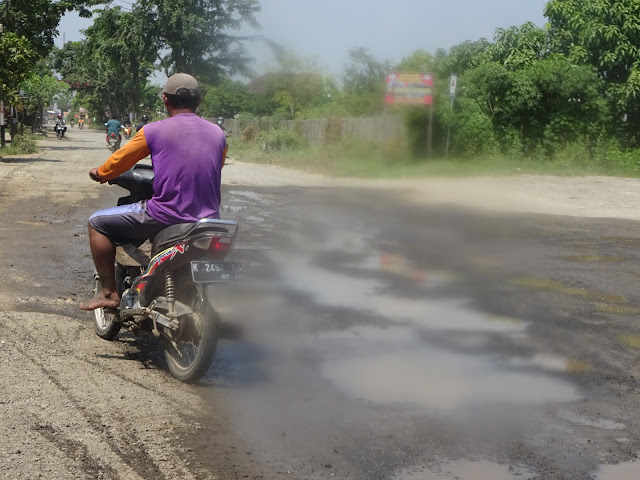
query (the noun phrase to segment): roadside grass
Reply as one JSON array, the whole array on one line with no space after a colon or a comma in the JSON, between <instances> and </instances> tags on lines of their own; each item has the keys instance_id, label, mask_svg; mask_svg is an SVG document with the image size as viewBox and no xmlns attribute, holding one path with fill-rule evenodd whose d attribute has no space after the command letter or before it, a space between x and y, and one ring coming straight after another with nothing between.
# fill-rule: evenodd
<instances>
[{"instance_id":1,"label":"roadside grass","mask_svg":"<svg viewBox=\"0 0 640 480\"><path fill-rule=\"evenodd\" d=\"M349 142L265 152L257 142L244 142L240 139L231 137L229 141L229 157L252 163L271 164L339 177L382 178L405 178L441 176L521 175L525 174L571 176L601 175L605 176L640 177L640 151L623 152L613 149L605 150L597 154L575 145L558 152L551 158L541 155L531 157L495 155L480 156L473 159L412 158L402 146L392 145L383 149L371 144Z\"/></svg>"},{"instance_id":2,"label":"roadside grass","mask_svg":"<svg viewBox=\"0 0 640 480\"><path fill-rule=\"evenodd\" d=\"M42 135L24 133L23 135L18 134L14 137L14 141L5 143L5 147L0 149L0 158L17 155L35 153L38 151L37 146L37 141L43 138Z\"/></svg>"},{"instance_id":3,"label":"roadside grass","mask_svg":"<svg viewBox=\"0 0 640 480\"><path fill-rule=\"evenodd\" d=\"M5 144L5 148L0 148L0 158L4 158L3 157L16 155L25 153L19 148L14 146L9 146L12 144Z\"/></svg>"}]
</instances>

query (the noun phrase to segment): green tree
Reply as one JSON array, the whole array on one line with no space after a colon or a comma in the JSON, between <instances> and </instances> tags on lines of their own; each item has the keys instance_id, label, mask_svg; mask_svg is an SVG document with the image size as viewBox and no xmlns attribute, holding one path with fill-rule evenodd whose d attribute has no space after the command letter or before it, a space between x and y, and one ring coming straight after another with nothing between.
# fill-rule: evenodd
<instances>
[{"instance_id":1,"label":"green tree","mask_svg":"<svg viewBox=\"0 0 640 480\"><path fill-rule=\"evenodd\" d=\"M33 67L37 58L37 54L28 40L12 32L4 32L0 37L0 99L11 102L16 100L20 83L25 79Z\"/></svg>"},{"instance_id":2,"label":"green tree","mask_svg":"<svg viewBox=\"0 0 640 480\"><path fill-rule=\"evenodd\" d=\"M278 65L276 70L251 83L264 95L262 101L256 102L258 110L266 108L270 110L269 114L289 119L310 117L332 102L333 96L337 93L337 89L332 79L320 73L314 58L301 58L291 51L271 42L271 46L274 52Z\"/></svg>"},{"instance_id":3,"label":"green tree","mask_svg":"<svg viewBox=\"0 0 640 480\"><path fill-rule=\"evenodd\" d=\"M62 17L65 13L74 10L82 17L91 18L91 12L88 7L104 3L104 1L96 0L0 0L0 22L4 27L5 31L13 33L28 41L37 58L44 58L53 47L55 38L59 33L57 28Z\"/></svg>"},{"instance_id":4,"label":"green tree","mask_svg":"<svg viewBox=\"0 0 640 480\"><path fill-rule=\"evenodd\" d=\"M102 9L98 14L92 26L86 30L86 42L79 46L72 47L68 53L73 53L77 47L79 57L74 60L82 62L81 66L68 65L75 59L62 55L61 69L73 77L86 78L86 82L92 86L90 100L94 108L108 108L113 112L121 115L127 112L137 112L140 108L148 80L153 70L153 63L157 56L157 47L151 36L146 35L145 12L135 6L131 12L123 12L120 7Z\"/></svg>"},{"instance_id":5,"label":"green tree","mask_svg":"<svg viewBox=\"0 0 640 480\"><path fill-rule=\"evenodd\" d=\"M241 74L246 75L250 73L248 56L243 44L246 37L234 35L230 32L239 30L245 23L257 27L255 15L260 9L259 0L138 0L137 4L145 16L145 24L149 35L155 37L158 43L167 51L161 58L161 66L168 76L176 72L186 72L213 82L227 75Z\"/></svg>"},{"instance_id":6,"label":"green tree","mask_svg":"<svg viewBox=\"0 0 640 480\"><path fill-rule=\"evenodd\" d=\"M422 73L433 73L434 65L434 56L422 49L418 49L402 60L399 64L394 67L394 71Z\"/></svg>"},{"instance_id":7,"label":"green tree","mask_svg":"<svg viewBox=\"0 0 640 480\"><path fill-rule=\"evenodd\" d=\"M544 14L549 18L550 31L554 49L568 57L573 63L593 66L605 83L606 96L611 99L620 133L625 137L629 145L640 146L640 140L637 136L640 126L640 0L592 0L585 2L578 0L552 0L547 3Z\"/></svg>"},{"instance_id":8,"label":"green tree","mask_svg":"<svg viewBox=\"0 0 640 480\"><path fill-rule=\"evenodd\" d=\"M68 84L76 88L89 86L92 69L87 47L87 41L80 42L66 42L62 48L55 48L51 55L51 65L53 70Z\"/></svg>"},{"instance_id":9,"label":"green tree","mask_svg":"<svg viewBox=\"0 0 640 480\"><path fill-rule=\"evenodd\" d=\"M448 52L442 49L437 49L434 59L434 73L436 77L446 79L453 75L460 75L486 61L487 57L486 52L491 44L486 39L482 38L477 41L466 41L451 48Z\"/></svg>"},{"instance_id":10,"label":"green tree","mask_svg":"<svg viewBox=\"0 0 640 480\"><path fill-rule=\"evenodd\" d=\"M494 38L495 42L487 48L487 52L489 60L500 63L511 70L516 70L520 68L525 67L545 58L550 53L550 42L549 37L546 31L541 29L531 22L528 22L519 27L514 26L507 29L497 28Z\"/></svg>"},{"instance_id":11,"label":"green tree","mask_svg":"<svg viewBox=\"0 0 640 480\"><path fill-rule=\"evenodd\" d=\"M69 85L57 79L50 74L46 75L33 75L22 83L22 88L27 95L26 99L23 101L23 105L28 115L32 116L33 120L32 128L36 127L37 112L44 106L49 105L56 97L66 93L69 89Z\"/></svg>"},{"instance_id":12,"label":"green tree","mask_svg":"<svg viewBox=\"0 0 640 480\"><path fill-rule=\"evenodd\" d=\"M366 48L360 47L349 51L349 57L350 63L346 66L343 77L344 91L344 101L353 115L367 115L379 113L384 107L385 79L391 68L390 61L378 61Z\"/></svg>"},{"instance_id":13,"label":"green tree","mask_svg":"<svg viewBox=\"0 0 640 480\"><path fill-rule=\"evenodd\" d=\"M204 97L203 102L200 108L200 112L205 116L210 117L220 116L229 118L240 112L250 111L251 107L251 95L246 84L226 78L219 85L209 88Z\"/></svg>"}]
</instances>

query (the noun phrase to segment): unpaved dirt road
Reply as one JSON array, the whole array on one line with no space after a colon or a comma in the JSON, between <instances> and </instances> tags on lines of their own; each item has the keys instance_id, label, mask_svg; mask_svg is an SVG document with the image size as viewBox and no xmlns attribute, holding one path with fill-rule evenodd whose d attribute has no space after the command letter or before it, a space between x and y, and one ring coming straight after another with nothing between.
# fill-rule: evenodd
<instances>
[{"instance_id":1,"label":"unpaved dirt road","mask_svg":"<svg viewBox=\"0 0 640 480\"><path fill-rule=\"evenodd\" d=\"M249 281L209 292L226 325L214 366L201 384L192 387L175 381L167 372L156 344L148 336L123 333L112 343L96 337L89 317L76 306L91 294L92 266L85 233L89 213L114 203L123 190L90 182L87 172L108 158L102 134L70 129L68 138L43 140L40 153L0 161L0 310L0 478L207 479L265 478L448 479L640 479L636 458L640 445L640 404L637 387L640 334L640 275L640 181L630 179L531 177L386 181L339 181L276 167L245 164L233 156L224 170L224 217L240 220L242 230L234 256L246 264Z\"/></svg>"}]
</instances>

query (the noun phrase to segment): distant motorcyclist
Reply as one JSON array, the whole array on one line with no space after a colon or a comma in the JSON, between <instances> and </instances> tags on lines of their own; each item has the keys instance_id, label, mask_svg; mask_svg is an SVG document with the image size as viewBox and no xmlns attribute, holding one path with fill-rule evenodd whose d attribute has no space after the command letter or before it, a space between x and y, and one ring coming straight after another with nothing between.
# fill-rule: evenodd
<instances>
[{"instance_id":1,"label":"distant motorcyclist","mask_svg":"<svg viewBox=\"0 0 640 480\"><path fill-rule=\"evenodd\" d=\"M73 116L70 120L70 125L72 129L74 126L74 121Z\"/></svg>"},{"instance_id":2,"label":"distant motorcyclist","mask_svg":"<svg viewBox=\"0 0 640 480\"><path fill-rule=\"evenodd\" d=\"M225 135L225 137L228 137L231 133L231 131L229 131L223 126L225 119L222 117L218 117L217 120L217 124L223 131Z\"/></svg>"},{"instance_id":3,"label":"distant motorcyclist","mask_svg":"<svg viewBox=\"0 0 640 480\"><path fill-rule=\"evenodd\" d=\"M117 115L114 114L109 121L105 123L106 135L106 141L109 145L109 138L112 134L116 134L118 139L116 145L116 149L120 147L121 142L122 138L120 134L120 129L122 128L122 124L117 120Z\"/></svg>"},{"instance_id":4,"label":"distant motorcyclist","mask_svg":"<svg viewBox=\"0 0 640 480\"><path fill-rule=\"evenodd\" d=\"M55 124L56 126L61 125L65 125L64 117L62 113L59 113L57 116Z\"/></svg>"},{"instance_id":5,"label":"distant motorcyclist","mask_svg":"<svg viewBox=\"0 0 640 480\"><path fill-rule=\"evenodd\" d=\"M149 124L149 118L146 114L141 117L141 121L140 123L136 125L136 132L140 131L148 122Z\"/></svg>"}]
</instances>

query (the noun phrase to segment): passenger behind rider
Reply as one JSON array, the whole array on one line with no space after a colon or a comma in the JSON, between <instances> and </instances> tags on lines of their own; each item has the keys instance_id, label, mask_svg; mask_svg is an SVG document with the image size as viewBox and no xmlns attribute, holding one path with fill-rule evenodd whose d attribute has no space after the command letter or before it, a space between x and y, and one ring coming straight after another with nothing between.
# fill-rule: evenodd
<instances>
[{"instance_id":1,"label":"passenger behind rider","mask_svg":"<svg viewBox=\"0 0 640 480\"><path fill-rule=\"evenodd\" d=\"M104 183L127 171L140 160L150 155L154 172L153 195L150 200L98 211L90 217L88 229L91 252L102 287L92 300L79 306L84 310L93 310L97 308L118 308L120 303L115 280L115 254L117 245L131 244L138 246L170 225L195 222L204 218L219 218L221 173L225 160L227 148L225 136L221 128L199 117L195 112L203 99L196 79L184 73L177 73L167 80L162 96L169 118L145 125L124 147L112 154L102 166L91 169L88 176L95 181Z\"/></svg>"},{"instance_id":2,"label":"passenger behind rider","mask_svg":"<svg viewBox=\"0 0 640 480\"><path fill-rule=\"evenodd\" d=\"M113 114L108 122L105 123L106 135L106 141L109 145L109 139L112 133L117 135L117 140L116 147L119 148L122 138L120 134L120 129L123 127L117 119L117 115Z\"/></svg>"}]
</instances>

